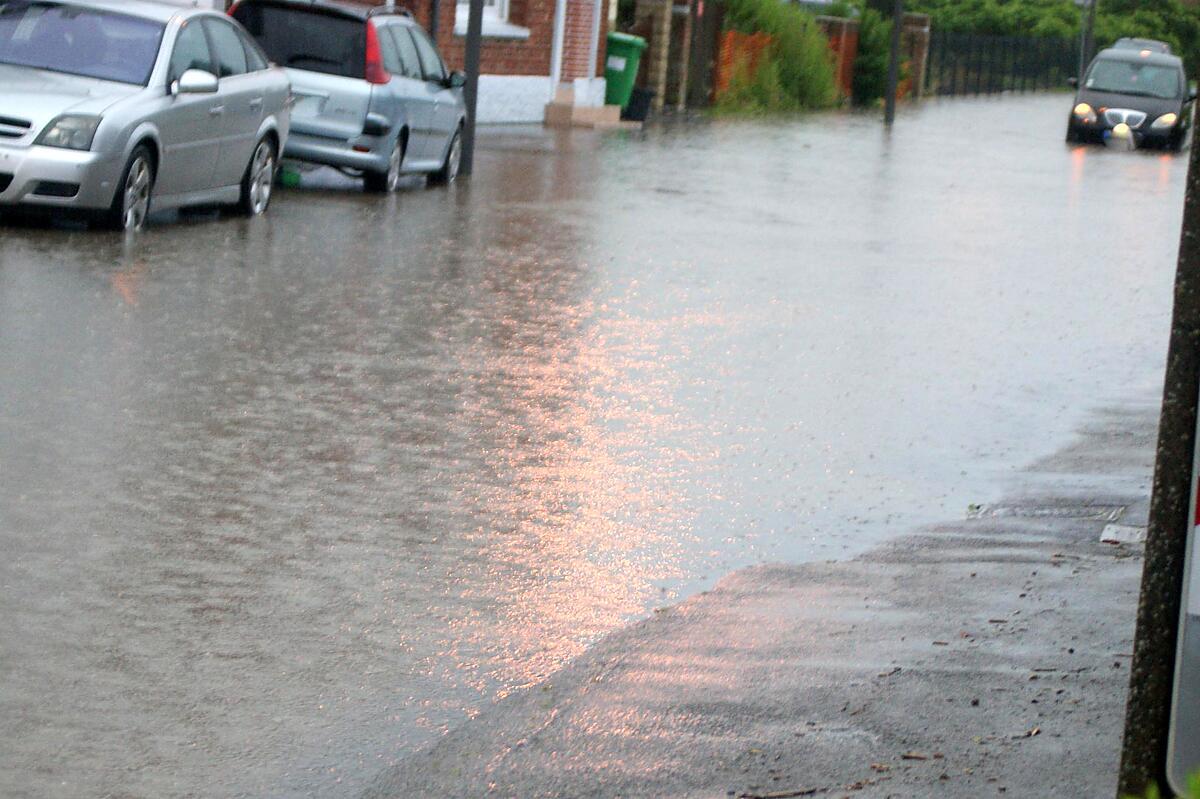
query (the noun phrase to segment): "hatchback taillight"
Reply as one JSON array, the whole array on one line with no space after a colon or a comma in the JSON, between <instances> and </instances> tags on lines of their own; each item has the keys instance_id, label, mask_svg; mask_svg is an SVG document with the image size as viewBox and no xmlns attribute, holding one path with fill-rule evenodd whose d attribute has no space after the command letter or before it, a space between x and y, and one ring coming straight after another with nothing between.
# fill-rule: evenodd
<instances>
[{"instance_id":1,"label":"hatchback taillight","mask_svg":"<svg viewBox=\"0 0 1200 799\"><path fill-rule=\"evenodd\" d=\"M366 25L366 40L364 77L371 84L386 84L391 78L384 65L377 30L372 22L368 21Z\"/></svg>"}]
</instances>

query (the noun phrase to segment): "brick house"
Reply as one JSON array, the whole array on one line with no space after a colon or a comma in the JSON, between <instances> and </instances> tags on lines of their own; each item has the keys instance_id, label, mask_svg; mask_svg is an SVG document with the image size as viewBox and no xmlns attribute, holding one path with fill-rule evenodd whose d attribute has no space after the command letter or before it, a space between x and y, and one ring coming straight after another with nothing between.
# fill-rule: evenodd
<instances>
[{"instance_id":1,"label":"brick house","mask_svg":"<svg viewBox=\"0 0 1200 799\"><path fill-rule=\"evenodd\" d=\"M552 100L560 86L569 86L573 91L569 96L576 106L602 106L604 97L603 62L609 3L617 0L484 0L485 4L477 117L479 123L542 122L546 104ZM423 27L432 32L432 9L437 8L436 42L451 69L463 70L468 5L450 0L410 0L409 10ZM371 0L341 0L345 2L369 6L382 4ZM227 6L226 0L201 0L217 7ZM193 0L167 0L190 6Z\"/></svg>"},{"instance_id":2,"label":"brick house","mask_svg":"<svg viewBox=\"0 0 1200 799\"><path fill-rule=\"evenodd\" d=\"M480 123L517 122L542 122L545 105L553 99L560 83L571 86L576 104L591 106L604 104L603 55L609 0L484 0L483 36L477 118ZM407 7L422 26L431 31L432 8L438 7L437 44L450 69L463 69L468 8L467 2L457 3L453 0L415 0L414 4L396 3ZM344 0L362 5L380 5L372 0Z\"/></svg>"}]
</instances>

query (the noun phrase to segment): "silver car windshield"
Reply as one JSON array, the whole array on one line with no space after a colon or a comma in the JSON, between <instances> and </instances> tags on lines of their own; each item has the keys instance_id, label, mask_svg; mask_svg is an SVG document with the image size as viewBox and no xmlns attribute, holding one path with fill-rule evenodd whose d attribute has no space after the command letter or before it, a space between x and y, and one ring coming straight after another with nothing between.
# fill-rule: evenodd
<instances>
[{"instance_id":1,"label":"silver car windshield","mask_svg":"<svg viewBox=\"0 0 1200 799\"><path fill-rule=\"evenodd\" d=\"M131 84L146 85L156 60L165 26L157 22L133 16L60 3L0 0L0 63L37 68L57 72Z\"/></svg>"}]
</instances>

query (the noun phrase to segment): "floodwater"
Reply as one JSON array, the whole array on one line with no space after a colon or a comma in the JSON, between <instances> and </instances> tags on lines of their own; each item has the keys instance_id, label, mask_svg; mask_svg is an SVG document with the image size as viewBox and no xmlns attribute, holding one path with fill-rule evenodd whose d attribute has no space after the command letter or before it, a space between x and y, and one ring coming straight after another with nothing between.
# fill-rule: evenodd
<instances>
[{"instance_id":1,"label":"floodwater","mask_svg":"<svg viewBox=\"0 0 1200 799\"><path fill-rule=\"evenodd\" d=\"M268 218L165 217L135 241L56 225L0 226L0 789L4 797L353 797L389 764L509 691L538 682L604 634L747 563L843 558L920 522L955 517L999 490L999 480L1066 438L1088 409L1157 388L1163 368L1186 165L1184 157L1064 146L1069 96L940 101L904 111L890 137L872 116L833 114L783 121L697 122L628 133L486 131L474 178L448 190L410 186L392 198L366 197L338 174L311 174L300 189L280 191Z\"/></svg>"}]
</instances>

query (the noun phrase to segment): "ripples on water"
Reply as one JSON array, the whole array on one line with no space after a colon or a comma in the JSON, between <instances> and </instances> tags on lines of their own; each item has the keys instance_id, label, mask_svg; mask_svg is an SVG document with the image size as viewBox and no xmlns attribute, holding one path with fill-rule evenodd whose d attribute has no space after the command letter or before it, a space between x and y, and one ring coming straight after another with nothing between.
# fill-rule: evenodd
<instances>
[{"instance_id":1,"label":"ripples on water","mask_svg":"<svg viewBox=\"0 0 1200 799\"><path fill-rule=\"evenodd\" d=\"M373 199L328 176L281 195L267 220L191 218L159 224L130 247L105 234L0 227L0 619L0 793L16 796L352 796L389 762L512 690L535 683L614 627L745 562L842 556L913 520L959 512L1006 469L1021 465L1110 384L1152 380L1161 356L1178 213L1184 161L1067 150L998 131L972 151L929 137L980 104L933 105L888 143L867 118L822 117L795 124L704 125L631 136L494 136L471 186ZM1098 197L1129 179L1146 186L1142 205L1114 209ZM1089 249L1128 255L1085 265L1069 255L1086 238ZM1021 118L1060 122L1057 105L1038 98Z\"/></svg>"}]
</instances>

